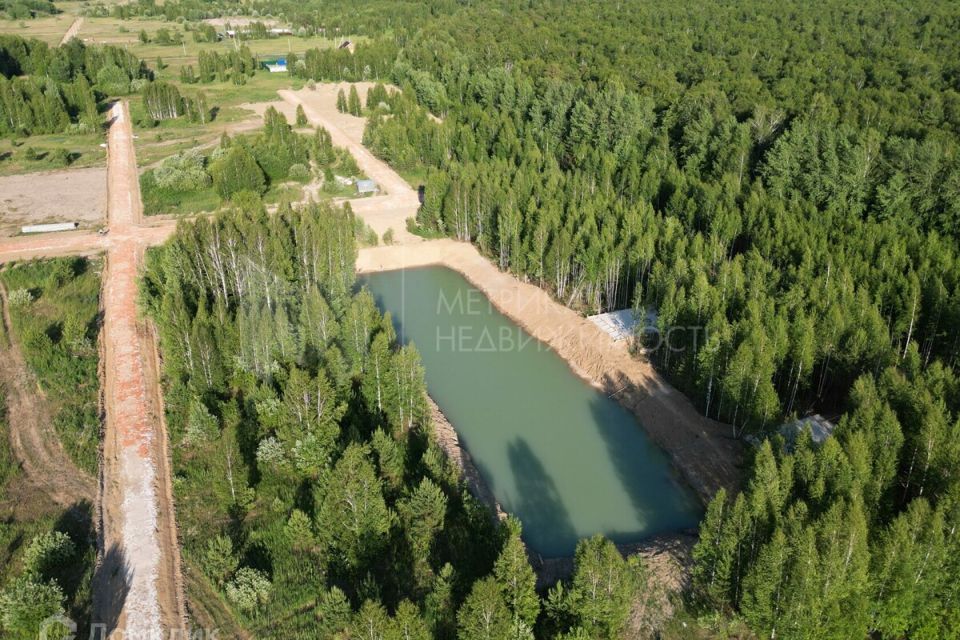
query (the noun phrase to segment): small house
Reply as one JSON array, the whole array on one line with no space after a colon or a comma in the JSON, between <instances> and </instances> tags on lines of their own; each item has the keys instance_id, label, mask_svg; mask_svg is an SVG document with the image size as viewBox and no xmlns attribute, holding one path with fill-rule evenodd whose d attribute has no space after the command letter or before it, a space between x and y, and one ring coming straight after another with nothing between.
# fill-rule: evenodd
<instances>
[{"instance_id":1,"label":"small house","mask_svg":"<svg viewBox=\"0 0 960 640\"><path fill-rule=\"evenodd\" d=\"M277 58L270 60L266 60L262 62L263 67L271 73L282 73L288 71L286 60L285 58Z\"/></svg>"},{"instance_id":2,"label":"small house","mask_svg":"<svg viewBox=\"0 0 960 640\"><path fill-rule=\"evenodd\" d=\"M780 426L778 431L785 441L788 449L792 449L796 440L804 430L809 430L812 442L816 445L820 445L830 437L835 429L835 425L819 414L814 414Z\"/></svg>"},{"instance_id":3,"label":"small house","mask_svg":"<svg viewBox=\"0 0 960 640\"><path fill-rule=\"evenodd\" d=\"M357 180L356 185L358 194L362 195L378 193L379 189L374 180L364 179L362 180Z\"/></svg>"}]
</instances>

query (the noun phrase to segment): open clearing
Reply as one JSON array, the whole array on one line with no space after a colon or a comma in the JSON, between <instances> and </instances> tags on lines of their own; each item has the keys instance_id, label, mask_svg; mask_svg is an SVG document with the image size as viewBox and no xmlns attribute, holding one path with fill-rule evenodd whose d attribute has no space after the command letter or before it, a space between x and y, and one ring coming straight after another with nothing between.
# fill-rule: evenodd
<instances>
[{"instance_id":1,"label":"open clearing","mask_svg":"<svg viewBox=\"0 0 960 640\"><path fill-rule=\"evenodd\" d=\"M415 244L421 242L421 238L406 231L406 219L415 216L419 206L418 193L392 169L363 146L362 142L365 119L342 113L336 109L336 97L339 90L350 85L319 84L315 90L303 89L299 91L284 90L278 91L282 98L293 106L302 105L309 122L327 129L334 145L348 149L355 159L361 171L378 185L381 195L351 200L350 204L354 212L358 215L381 237L388 229L392 229L396 243ZM357 83L358 90L363 101L372 83Z\"/></svg>"},{"instance_id":2,"label":"open clearing","mask_svg":"<svg viewBox=\"0 0 960 640\"><path fill-rule=\"evenodd\" d=\"M0 177L0 236L11 236L19 233L22 225L58 222L78 222L82 228L93 229L103 224L106 212L107 188L105 166L96 168L74 169Z\"/></svg>"}]
</instances>

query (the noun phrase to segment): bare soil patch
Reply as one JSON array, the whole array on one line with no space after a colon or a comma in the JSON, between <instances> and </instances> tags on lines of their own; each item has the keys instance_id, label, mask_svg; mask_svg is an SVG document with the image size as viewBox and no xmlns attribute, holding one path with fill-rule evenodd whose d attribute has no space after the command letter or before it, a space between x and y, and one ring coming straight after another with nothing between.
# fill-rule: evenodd
<instances>
[{"instance_id":1,"label":"bare soil patch","mask_svg":"<svg viewBox=\"0 0 960 640\"><path fill-rule=\"evenodd\" d=\"M26 174L0 177L0 237L16 235L24 225L60 222L78 222L82 228L96 228L105 222L107 195L106 167L89 168Z\"/></svg>"}]
</instances>

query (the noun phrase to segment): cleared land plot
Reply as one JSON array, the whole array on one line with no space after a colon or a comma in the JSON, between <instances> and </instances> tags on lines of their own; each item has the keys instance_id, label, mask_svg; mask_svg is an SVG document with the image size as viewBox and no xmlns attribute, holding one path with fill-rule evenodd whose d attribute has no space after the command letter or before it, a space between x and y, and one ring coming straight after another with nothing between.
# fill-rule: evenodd
<instances>
[{"instance_id":1,"label":"cleared land plot","mask_svg":"<svg viewBox=\"0 0 960 640\"><path fill-rule=\"evenodd\" d=\"M216 51L222 54L228 52L235 46L246 45L253 54L262 56L283 55L293 52L301 56L309 49L336 47L343 39L333 39L320 36L306 37L286 36L256 40L243 40L240 44L229 38L219 42L194 42L193 32L186 32L181 24L155 19L133 19L120 21L110 18L86 18L79 32L79 37L88 43L105 43L125 46L133 53L152 65L158 56L169 66L165 71L171 75L178 76L181 65L193 64L195 71L200 50ZM173 37L176 32L180 34L183 44L160 44L155 42L156 34L161 29L167 29ZM140 31L146 31L150 42L142 43L139 38ZM62 37L72 19L67 21L60 33ZM233 22L243 18L231 18Z\"/></svg>"},{"instance_id":2,"label":"cleared land plot","mask_svg":"<svg viewBox=\"0 0 960 640\"><path fill-rule=\"evenodd\" d=\"M282 101L278 101L277 90L302 86L302 82L288 77L258 72L241 87L229 82L186 85L181 87L181 94L192 97L203 91L211 108L217 108L214 119L204 124L190 122L183 118L165 121L150 129L138 127L135 143L138 160L141 168L149 167L167 157L185 149L210 146L216 143L222 134L248 133L257 129L262 125L262 114L268 105L282 106ZM130 96L131 113L135 121L143 120L143 105L139 96ZM288 116L288 121L294 122L293 118ZM271 104L260 105L263 101Z\"/></svg>"},{"instance_id":3,"label":"cleared land plot","mask_svg":"<svg viewBox=\"0 0 960 640\"><path fill-rule=\"evenodd\" d=\"M10 236L18 234L22 225L58 222L79 222L82 228L95 228L103 224L105 219L107 192L106 170L103 166L98 168L76 169L0 177L0 236Z\"/></svg>"},{"instance_id":4,"label":"cleared land plot","mask_svg":"<svg viewBox=\"0 0 960 640\"><path fill-rule=\"evenodd\" d=\"M0 33L14 34L38 39L52 46L58 45L76 18L72 13L65 12L52 16L48 16L27 20L0 20Z\"/></svg>"},{"instance_id":5,"label":"cleared land plot","mask_svg":"<svg viewBox=\"0 0 960 640\"><path fill-rule=\"evenodd\" d=\"M105 149L100 146L105 139L98 133L83 134L65 133L54 134L36 135L21 139L14 143L10 140L0 140L0 176L29 173L67 168L82 168L105 165Z\"/></svg>"}]
</instances>

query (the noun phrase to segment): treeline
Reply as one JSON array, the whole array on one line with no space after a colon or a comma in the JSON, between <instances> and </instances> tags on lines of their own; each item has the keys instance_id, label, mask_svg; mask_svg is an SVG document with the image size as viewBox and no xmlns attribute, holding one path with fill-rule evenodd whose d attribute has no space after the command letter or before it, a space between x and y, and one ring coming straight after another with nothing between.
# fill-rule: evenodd
<instances>
[{"instance_id":1,"label":"treeline","mask_svg":"<svg viewBox=\"0 0 960 640\"><path fill-rule=\"evenodd\" d=\"M223 82L230 80L237 85L244 85L249 77L253 76L257 68L257 61L245 44L238 49L222 54L212 51L200 50L198 57L198 74L195 75L193 65L187 65L181 68L180 76L182 82L189 84L198 82L203 83L210 83L214 81Z\"/></svg>"},{"instance_id":2,"label":"treeline","mask_svg":"<svg viewBox=\"0 0 960 640\"><path fill-rule=\"evenodd\" d=\"M0 34L0 135L26 135L63 132L73 124L80 125L80 130L93 131L100 125L98 103L105 96L129 93L148 81L151 73L140 60L122 48L110 46L89 47L75 39L63 46L52 48L38 40Z\"/></svg>"},{"instance_id":3,"label":"treeline","mask_svg":"<svg viewBox=\"0 0 960 640\"><path fill-rule=\"evenodd\" d=\"M60 13L60 11L51 0L0 0L0 17L12 20L20 20L33 18L45 15L52 15Z\"/></svg>"},{"instance_id":4,"label":"treeline","mask_svg":"<svg viewBox=\"0 0 960 640\"><path fill-rule=\"evenodd\" d=\"M348 38L355 35L366 36L378 36L390 31L398 41L404 41L408 34L437 14L454 10L458 5L451 0L432 0L428 2L378 0L358 4L347 0L297 2L293 0L259 0L255 2L242 2L238 0L181 0L159 3L152 0L140 0L122 4L97 4L83 10L86 15L124 19L135 17L160 17L172 21L199 21L204 19L237 16L251 16L263 18L258 22L275 21L284 26L291 26L298 36L324 35L331 38Z\"/></svg>"},{"instance_id":5,"label":"treeline","mask_svg":"<svg viewBox=\"0 0 960 640\"><path fill-rule=\"evenodd\" d=\"M288 68L294 76L317 81L347 81L352 82L370 80L380 80L389 78L399 49L393 41L383 40L357 42L353 52L345 48L334 48L312 49L306 51L301 62L295 55L292 62L288 55Z\"/></svg>"},{"instance_id":6,"label":"treeline","mask_svg":"<svg viewBox=\"0 0 960 640\"><path fill-rule=\"evenodd\" d=\"M183 224L170 244L150 256L143 285L143 303L158 323L163 351L177 481L178 515L187 565L198 567L247 628L261 637L340 636L431 638L531 638L535 627L551 638L570 631L575 637L618 638L634 601L646 579L639 561L625 562L612 544L598 537L580 544L573 580L541 603L517 522L494 526L491 514L471 496L433 437L419 357L414 347L397 345L392 319L379 313L369 292L354 289L355 222L349 210L314 204L295 211L285 206L269 217L255 196L242 196L231 210L211 220Z\"/></svg>"},{"instance_id":7,"label":"treeline","mask_svg":"<svg viewBox=\"0 0 960 640\"><path fill-rule=\"evenodd\" d=\"M199 92L193 97L183 96L175 85L157 80L146 85L142 94L144 108L149 118L156 122L186 116L190 121L204 124L212 119L212 110L208 103L204 92Z\"/></svg>"},{"instance_id":8,"label":"treeline","mask_svg":"<svg viewBox=\"0 0 960 640\"><path fill-rule=\"evenodd\" d=\"M960 382L953 372L937 364L924 369L916 356L902 369L889 368L876 380L866 375L855 384L850 408L832 437L817 448L806 433L789 452L766 441L757 454L753 475L746 490L732 501L721 490L709 507L694 554L693 592L699 604L724 611L738 611L761 636L792 638L951 638L960 632L960 487L956 470L960 464Z\"/></svg>"}]
</instances>

